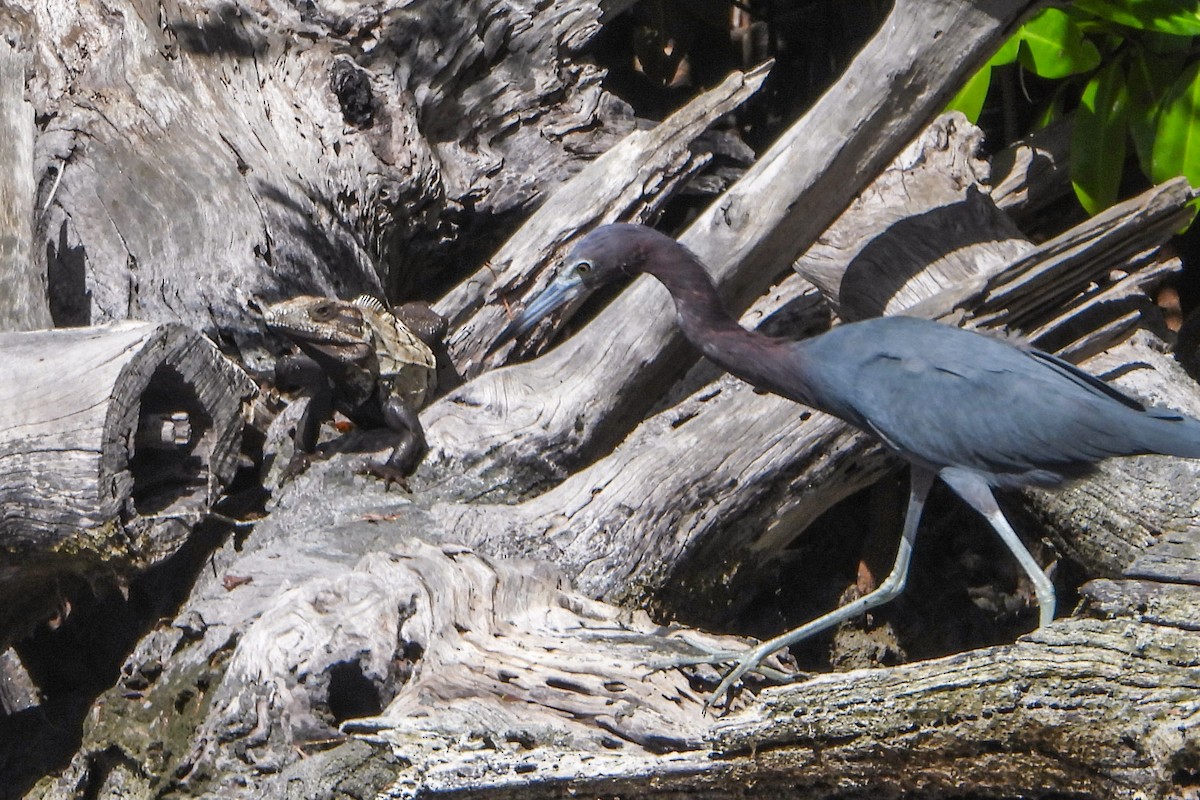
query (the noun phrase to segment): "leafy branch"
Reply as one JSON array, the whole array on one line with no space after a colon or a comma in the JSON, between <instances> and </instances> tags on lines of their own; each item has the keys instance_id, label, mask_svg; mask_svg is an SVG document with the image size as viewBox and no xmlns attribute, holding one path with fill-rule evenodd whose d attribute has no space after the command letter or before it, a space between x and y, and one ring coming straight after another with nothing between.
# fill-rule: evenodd
<instances>
[{"instance_id":1,"label":"leafy branch","mask_svg":"<svg viewBox=\"0 0 1200 800\"><path fill-rule=\"evenodd\" d=\"M1045 80L1060 81L1036 121L1044 126L1073 108L1070 172L1075 194L1086 211L1093 214L1116 202L1130 142L1142 173L1155 184L1182 174L1194 185L1200 185L1200 0L1076 0L1069 9L1048 8L1022 26L964 86L949 104L976 122L986 102L995 69L1013 64Z\"/></svg>"}]
</instances>

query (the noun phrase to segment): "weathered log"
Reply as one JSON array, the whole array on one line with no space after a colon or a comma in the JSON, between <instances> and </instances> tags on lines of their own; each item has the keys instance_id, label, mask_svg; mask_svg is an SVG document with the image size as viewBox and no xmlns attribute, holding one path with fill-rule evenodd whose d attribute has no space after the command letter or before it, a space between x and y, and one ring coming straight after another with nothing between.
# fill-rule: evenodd
<instances>
[{"instance_id":1,"label":"weathered log","mask_svg":"<svg viewBox=\"0 0 1200 800\"><path fill-rule=\"evenodd\" d=\"M448 347L457 373L469 379L494 366L507 351L489 352L497 331L508 321L509 304L543 287L552 271L545 267L555 265L578 236L597 225L618 220L648 221L681 180L694 173L699 166L690 146L716 120L736 108L760 87L771 67L770 62L748 72L731 74L722 84L702 94L651 130L635 131L586 167L560 188L479 271L441 299L436 309L447 318L453 332Z\"/></svg>"},{"instance_id":2,"label":"weathered log","mask_svg":"<svg viewBox=\"0 0 1200 800\"><path fill-rule=\"evenodd\" d=\"M983 133L957 113L938 118L858 195L843 215L820 235L815 243L793 263L793 269L820 289L843 320L851 321L907 310L917 302L932 297L942 298L955 287L981 282L1032 248L1029 242L983 192L990 166L978 156Z\"/></svg>"},{"instance_id":3,"label":"weathered log","mask_svg":"<svg viewBox=\"0 0 1200 800\"><path fill-rule=\"evenodd\" d=\"M845 319L852 320L896 312L946 319L967 308L974 326L1031 331L1066 309L1084 305L1103 290L1108 274L1148 249L1157 248L1188 219L1188 203L1194 195L1184 178L1176 179L1117 204L1036 246L1027 240L983 193L988 168L974 160L980 138L960 115L950 115L931 127L917 143L898 158L793 267L820 289ZM1041 342L1042 347L1061 347L1069 342ZM1093 280L1100 283L1092 292L1083 291Z\"/></svg>"},{"instance_id":4,"label":"weathered log","mask_svg":"<svg viewBox=\"0 0 1200 800\"><path fill-rule=\"evenodd\" d=\"M905 0L896 4L879 33L865 45L849 69L807 114L780 137L747 173L688 228L679 239L704 259L731 308L743 309L779 275L780 264L801 254L848 203L944 106L958 77L965 77L1036 3L1008 0L970 4ZM640 279L598 315L588 329L536 361L512 369L494 370L431 407L424 416L434 454L462 466L479 462L486 452L493 462L502 448L504 461L554 474L618 442L691 361L665 291L650 279ZM568 375L577 392L563 398L556 390Z\"/></svg>"},{"instance_id":5,"label":"weathered log","mask_svg":"<svg viewBox=\"0 0 1200 800\"><path fill-rule=\"evenodd\" d=\"M643 680L635 662L678 653L680 642L654 638L643 616L592 603L558 586L560 572L492 559L495 554L546 554L608 596L641 597L670 578L673 564L698 543L753 542L764 520L779 522L762 542L780 544L818 504L791 508L782 499L813 482L842 487L837 471L865 461L843 457L831 466L814 453L791 453L778 432L797 423L797 409L726 380L659 413L583 478L517 507L464 509L468 501L513 492L502 480L458 473L445 461L426 466L409 497L357 476L344 456L315 466L280 493L269 517L241 551L231 542L218 549L181 614L160 624L130 657L119 686L101 697L88 719L82 750L66 773L39 786L44 797L221 793L225 797L417 795L567 796L580 791L631 796L765 794L806 788L872 796L907 790L938 796L962 794L967 779L996 794L1033 794L1047 790L1098 797L1185 792L1197 750L1193 718L1172 719L1173 708L1194 706L1196 644L1172 628L1190 606L1175 593L1139 584L1138 594L1106 593L1102 613L1119 621L1061 620L1044 636L1012 646L881 673L856 672L772 692L716 726L698 714L703 694L677 671ZM453 406L465 431L479 414L507 415L476 448L506 459L505 434L530 398L496 391L487 407ZM591 437L588 405L596 398L584 388L560 422ZM738 433L738 447L713 449L709 436L733 438L725 414L746 415L757 441ZM804 700L775 739L763 720L794 697ZM555 380L610 368L584 350ZM845 434L809 418L817 448ZM775 402L785 416L775 429L750 417ZM1141 709L1130 704L1145 677L1161 686ZM1188 568L1164 548L1155 575ZM1151 598L1152 626L1138 620L1138 597ZM464 537L488 550L474 553L447 545ZM441 542L433 549L409 540L414 533ZM599 396L611 407L607 395L629 387L609 382ZM1088 731L1057 733L1083 717ZM641 415L616 423L616 439ZM705 472L704 480L687 482L689 468ZM662 500L683 508L677 520ZM697 748L661 756L665 747ZM859 437L846 448L872 447ZM612 331L589 334L593 345ZM958 58L961 47L938 46ZM711 595L728 587L714 580Z\"/></svg>"},{"instance_id":6,"label":"weathered log","mask_svg":"<svg viewBox=\"0 0 1200 800\"><path fill-rule=\"evenodd\" d=\"M349 763L372 764L375 790L403 786L429 796L550 798L617 791L632 797L714 796L776 797L781 791L800 797L960 797L963 787L995 796L1030 796L1049 792L1096 798L1184 797L1196 772L1194 750L1200 734L1194 721L1200 650L1194 592L1144 590L1142 597L1154 596L1157 627L1144 623L1141 611L1108 599L1135 596L1136 590L1107 583L1089 591L1090 609L1107 619L1071 619L1017 643L886 670L855 670L765 691L751 707L712 723L708 752L634 757L601 752L581 755L577 742L516 747L500 743L469 750L438 746L453 740L450 730L413 736L410 719L392 730L377 730L370 739L391 745L391 769L361 751L340 753ZM271 787L324 773L334 758L292 767Z\"/></svg>"},{"instance_id":7,"label":"weathered log","mask_svg":"<svg viewBox=\"0 0 1200 800\"><path fill-rule=\"evenodd\" d=\"M550 741L584 753L660 752L701 747L711 722L685 676L671 670L651 674L648 664L700 644L722 650L738 645L735 639L688 632L692 645L666 638L667 631L643 614L595 602L566 588L560 571L544 563L489 559L456 545L434 546L392 535L388 521L410 504L404 497L350 492L351 482L331 473L320 481L338 485L337 502L319 507L291 502L265 520L242 549L228 542L212 557L183 613L158 625L132 655L119 684L99 699L107 710L90 730L83 751L48 796L64 796L82 784L154 793L177 783L181 788L223 785L232 796L265 797L267 780L302 752L315 754L345 742L349 732L404 741L405 759L430 758L475 741L508 753L536 752ZM89 748L121 751L120 769ZM199 729L178 719L204 712ZM342 534L326 541L325 532L335 526Z\"/></svg>"},{"instance_id":8,"label":"weathered log","mask_svg":"<svg viewBox=\"0 0 1200 800\"><path fill-rule=\"evenodd\" d=\"M520 506L438 505L433 510L444 530L487 552L536 556L556 561L590 595L637 605L664 591L689 610L754 595L738 582L755 583L814 520L838 502L875 481L897 461L885 458L876 441L827 416L774 397L761 396L739 381L725 377L647 420L608 456ZM841 295L840 276L864 263L891 270L879 282L893 291L848 299L861 315L867 308L909 306L917 313L951 313L986 287L1013 300L1034 288L1025 276L1043 269L1054 278L1063 315L1085 330L1088 323L1107 332L1092 343L1111 347L1115 331L1106 320L1119 319L1126 330L1131 322L1123 315L1138 306L1123 302L1081 321L1069 299L1115 268L1131 271L1118 285L1135 284L1142 273L1120 258L1119 240L1160 241L1191 195L1180 181L1159 187L1038 247L1016 236L1008 223L991 229L984 223L998 214L970 180L987 172L973 160L979 138L958 118L948 117L931 127L830 230L800 265L822 264L825 270L810 273L834 296ZM1054 539L1095 574L1118 575L1161 530L1171 530L1196 518L1200 465L1173 459L1145 458L1106 463L1100 476L1067 492L1030 492L1041 520L1062 533ZM1149 361L1159 368L1121 373L1112 359L1091 367L1153 401L1200 414L1200 398L1179 370L1150 351L1119 351L1126 364ZM941 219L943 238L879 208L889 203ZM575 406L588 385L570 382L554 393L565 405ZM1081 334L1046 336L1045 345L1062 346ZM502 474L475 488L485 495L493 485L503 494ZM1089 296L1102 299L1116 289L1099 286ZM1136 502L1138 492L1153 493L1155 504ZM887 249L891 261L863 256ZM525 419L523 409L508 415L515 425ZM1043 320L1044 334L1065 327ZM1072 524L1072 517L1095 520L1089 527ZM1047 259L1044 265L1027 255L1032 249ZM959 240L954 232L968 230L970 242ZM737 442L737 447L714 447L712 442ZM988 251L989 240L997 242L998 257ZM927 263L931 247L943 256ZM713 597L713 585L729 587ZM876 240L858 233L877 230Z\"/></svg>"},{"instance_id":9,"label":"weathered log","mask_svg":"<svg viewBox=\"0 0 1200 800\"><path fill-rule=\"evenodd\" d=\"M595 0L381 4L316 10L271 0L233 6L209 0L170 2L160 12L140 13L133 4L114 14L104 3L34 0L28 4L36 22L38 67L29 96L39 117L47 121L36 142L36 170L45 204L33 252L46 254L51 302L63 312L59 324L92 324L123 318L181 321L261 358L262 333L247 308L253 298L270 301L284 294L431 293L465 262L474 265L547 191L634 128L632 114L600 86L603 69L577 56L600 30Z\"/></svg>"},{"instance_id":10,"label":"weathered log","mask_svg":"<svg viewBox=\"0 0 1200 800\"><path fill-rule=\"evenodd\" d=\"M1200 637L1194 630L1146 625L1126 616L1110 621L1074 620L1034 634L1014 645L981 650L889 670L855 671L765 692L753 709L716 727L715 749L727 755L751 753L757 780L786 779L803 787L838 785L850 796L951 795L962 785L997 796L1058 792L1095 797L1179 797L1196 773L1194 749L1200 735L1193 718L1199 689Z\"/></svg>"},{"instance_id":11,"label":"weathered log","mask_svg":"<svg viewBox=\"0 0 1200 800\"><path fill-rule=\"evenodd\" d=\"M881 704L868 733L839 749L841 733L864 708L851 702L831 704L806 733L787 733L767 762L741 755L767 734L761 719L776 706L756 704L712 729L718 757L653 756L654 749L699 747L692 724L701 698L675 673L660 673L650 682L630 680L632 660L656 661L678 652L681 645L623 629L605 608L576 599L565 602L617 632L611 640L568 615L550 654L539 632L520 624L564 602L543 603L537 582L470 553L394 544L407 531L448 541L474 538L492 553L532 553L552 557L593 592L637 599L672 575L671 567L706 534L740 558L732 543L758 540L776 547L801 527L787 525L807 513L762 495L798 485L838 485L839 464L862 461L860 453L831 461L814 452L788 454L790 425L821 432L815 442L831 442L833 420L803 419L794 406L726 380L651 419L613 455L538 499L506 509L440 504L374 492L336 459L313 467L284 492L248 551L222 553L183 615L144 642L130 663L146 665L106 698L107 720L91 741L117 746L137 768L120 779L173 772L201 785L215 774L251 775L265 797L302 776L355 773L376 787L407 785L426 792L565 791L569 781L602 781L627 787L627 792L706 791L743 779L761 788L846 781L848 786L921 789L936 797L950 782L970 779L998 792L1023 793L1044 786L1102 797L1137 786L1172 786L1168 763L1190 747L1187 733L1129 765L1110 746L1078 753L1069 741L1048 742L1037 731L1072 720L1078 705L1052 709L1036 729L988 723L995 714L943 717L930 742L959 741L959 749L918 748L895 770L890 765L913 747L912 711L929 690L930 708L947 710L994 660L1008 671L993 678L979 708L1017 694L1037 703L1112 674L1102 646L1067 660L1045 656L1050 639L910 666L893 673L849 673L763 696L880 698L884 688L910 686L893 705ZM193 749L185 742L162 748L158 709L191 705L198 694L218 698L201 739L238 743ZM388 711L333 731L332 724L361 715L329 698L341 680L368 690L364 697ZM1177 695L1136 714L1126 713L1127 692L1085 706L1094 718L1115 708L1136 737ZM313 749L340 743L344 732L356 732L392 753L344 744L286 769L276 784L265 777L288 763L291 744ZM119 779L100 772L86 749L60 786ZM1145 674L1186 690L1186 668L1146 656ZM1073 642L1110 636L1085 620L1067 620L1054 628ZM686 444L728 437L732 419L746 448L718 452ZM419 595L411 627L393 614L398 600ZM358 554L385 542L402 557L359 559ZM1007 737L1007 759L977 743L997 735ZM419 563L416 592L400 574L400 562ZM655 475L687 476L687 484L646 481L648 458ZM779 517L779 527L761 531L758 504ZM834 760L818 763L807 756L813 746L830 749ZM716 536L718 517L745 520ZM1036 750L1038 771L1016 769ZM896 757L862 762L862 752L885 752ZM765 452L747 463L760 430ZM160 676L154 668L170 655L170 672ZM849 449L876 446L856 435ZM721 475L735 475L741 485L721 485ZM663 456L683 459L682 469L663 462ZM316 506L308 499L316 490L327 500ZM245 625L253 635L233 643ZM817 492L796 492L801 503ZM607 654L597 665L594 647ZM220 688L197 693L196 684ZM608 716L615 706L632 712Z\"/></svg>"},{"instance_id":12,"label":"weathered log","mask_svg":"<svg viewBox=\"0 0 1200 800\"><path fill-rule=\"evenodd\" d=\"M33 258L34 184L34 109L26 98L27 74L32 68L31 42L33 25L31 17L19 8L6 4L0 11L0 285L5 289L0 295L0 331L45 328L51 324L45 284Z\"/></svg>"},{"instance_id":13,"label":"weathered log","mask_svg":"<svg viewBox=\"0 0 1200 800\"><path fill-rule=\"evenodd\" d=\"M0 392L0 572L0 641L7 643L16 629L42 618L29 610L46 605L54 592L54 577L100 573L123 577L159 561L178 548L194 524L211 508L238 465L244 403L255 393L255 385L200 335L179 325L121 323L106 327L0 334L0 359L4 363Z\"/></svg>"},{"instance_id":14,"label":"weathered log","mask_svg":"<svg viewBox=\"0 0 1200 800\"><path fill-rule=\"evenodd\" d=\"M462 548L393 540L391 552L346 561L354 545L318 553L311 532L295 526L299 509L262 525L266 538L239 555L230 545L217 554L187 612L143 641L119 685L102 698L104 719L91 728L82 754L62 777L43 783L41 797L71 797L78 786L142 796L221 785L222 796L264 798L326 795L333 783L356 797L403 789L414 795L558 797L616 786L627 796L769 794L789 785L814 792L837 785L849 796L953 796L965 784L1010 797L1051 790L1083 797L1170 797L1187 785L1200 730L1194 720L1200 647L1195 588L1103 580L1086 589L1086 613L1013 644L890 669L844 672L762 692L741 710L719 718L702 714L703 691L675 669L648 674L648 664L702 647L728 647L732 641L655 627L642 615L599 604L565 590L554 569L513 560L494 561ZM385 535L386 517L350 524L343 512L370 504L352 498L340 511L341 538ZM174 715L211 709L196 738Z\"/></svg>"}]
</instances>

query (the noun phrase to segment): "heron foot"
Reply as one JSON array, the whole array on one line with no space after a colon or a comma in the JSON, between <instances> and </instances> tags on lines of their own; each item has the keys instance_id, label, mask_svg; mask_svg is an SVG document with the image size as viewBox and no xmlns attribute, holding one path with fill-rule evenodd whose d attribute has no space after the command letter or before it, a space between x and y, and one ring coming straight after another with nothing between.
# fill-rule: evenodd
<instances>
[{"instance_id":1,"label":"heron foot","mask_svg":"<svg viewBox=\"0 0 1200 800\"><path fill-rule=\"evenodd\" d=\"M728 709L735 688L746 674L753 672L772 682L786 683L807 677L807 673L787 671L761 663L778 650L778 646L768 647L769 643L745 650L732 651L715 649L701 643L685 640L687 646L696 652L648 664L652 672L670 669L692 667L704 665L735 664L723 677L705 704L705 708L721 706ZM725 703L719 703L724 696Z\"/></svg>"},{"instance_id":2,"label":"heron foot","mask_svg":"<svg viewBox=\"0 0 1200 800\"><path fill-rule=\"evenodd\" d=\"M735 689L747 673L753 670L761 671L761 662L777 650L778 646L769 646L769 642L744 652L736 660L735 666L727 672L705 704L706 708L722 706L727 709L730 707ZM787 677L794 679L793 675Z\"/></svg>"}]
</instances>

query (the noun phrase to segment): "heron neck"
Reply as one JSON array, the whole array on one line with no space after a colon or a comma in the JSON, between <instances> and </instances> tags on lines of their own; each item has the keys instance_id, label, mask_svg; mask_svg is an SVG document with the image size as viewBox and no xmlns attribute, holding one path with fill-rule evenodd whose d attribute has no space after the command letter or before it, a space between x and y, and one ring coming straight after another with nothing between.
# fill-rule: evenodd
<instances>
[{"instance_id":1,"label":"heron neck","mask_svg":"<svg viewBox=\"0 0 1200 800\"><path fill-rule=\"evenodd\" d=\"M777 361L775 354L780 347L790 344L789 340L781 339L745 329L727 311L707 270L694 256L683 248L677 246L646 260L643 270L658 279L668 290L674 301L680 326L686 338L707 358L725 370L757 387L778 393L786 394L772 367Z\"/></svg>"}]
</instances>

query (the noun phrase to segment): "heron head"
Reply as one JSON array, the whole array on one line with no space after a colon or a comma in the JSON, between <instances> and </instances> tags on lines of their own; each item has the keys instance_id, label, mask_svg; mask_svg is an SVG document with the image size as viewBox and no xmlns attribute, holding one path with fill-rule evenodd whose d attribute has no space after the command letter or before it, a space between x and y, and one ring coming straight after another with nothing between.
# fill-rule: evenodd
<instances>
[{"instance_id":1,"label":"heron head","mask_svg":"<svg viewBox=\"0 0 1200 800\"><path fill-rule=\"evenodd\" d=\"M525 307L522 313L504 329L497 341L497 346L529 330L538 322L557 309L589 294L601 286L638 273L644 254L641 240L649 229L636 225L613 224L601 227L588 234L575 245L551 283Z\"/></svg>"}]
</instances>

